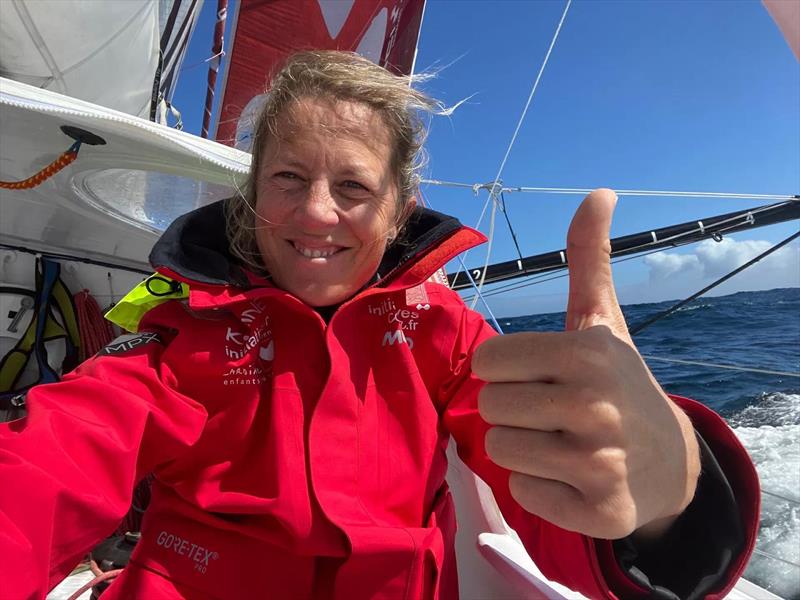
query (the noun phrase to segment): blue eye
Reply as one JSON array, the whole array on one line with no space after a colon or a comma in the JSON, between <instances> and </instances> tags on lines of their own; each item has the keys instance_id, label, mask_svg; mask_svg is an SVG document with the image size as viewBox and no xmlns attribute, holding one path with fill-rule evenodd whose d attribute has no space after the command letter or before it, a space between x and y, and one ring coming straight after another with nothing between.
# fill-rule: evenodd
<instances>
[{"instance_id":1,"label":"blue eye","mask_svg":"<svg viewBox=\"0 0 800 600\"><path fill-rule=\"evenodd\" d=\"M301 179L295 173L289 172L279 172L274 176L293 180Z\"/></svg>"}]
</instances>

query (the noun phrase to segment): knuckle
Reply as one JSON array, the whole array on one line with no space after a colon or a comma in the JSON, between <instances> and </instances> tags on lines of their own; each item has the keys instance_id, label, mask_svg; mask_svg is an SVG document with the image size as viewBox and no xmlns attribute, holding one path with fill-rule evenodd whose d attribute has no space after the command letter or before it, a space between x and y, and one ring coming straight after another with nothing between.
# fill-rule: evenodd
<instances>
[{"instance_id":1,"label":"knuckle","mask_svg":"<svg viewBox=\"0 0 800 600\"><path fill-rule=\"evenodd\" d=\"M593 503L591 509L594 517L593 519L598 525L600 536L607 539L619 539L629 536L635 531L637 523L636 516L637 512L634 504L626 498L619 495L606 496Z\"/></svg>"},{"instance_id":2,"label":"knuckle","mask_svg":"<svg viewBox=\"0 0 800 600\"><path fill-rule=\"evenodd\" d=\"M591 417L596 426L610 433L621 431L623 427L623 416L618 406L612 402L604 399L597 399L590 405Z\"/></svg>"},{"instance_id":3,"label":"knuckle","mask_svg":"<svg viewBox=\"0 0 800 600\"><path fill-rule=\"evenodd\" d=\"M586 342L587 350L600 357L609 357L614 348L617 339L610 328L606 325L596 325L586 330Z\"/></svg>"},{"instance_id":4,"label":"knuckle","mask_svg":"<svg viewBox=\"0 0 800 600\"><path fill-rule=\"evenodd\" d=\"M596 405L599 399L599 393L596 387L592 385L581 385L576 387L573 393L574 400L578 405L582 411L587 409L587 407L592 407Z\"/></svg>"},{"instance_id":5,"label":"knuckle","mask_svg":"<svg viewBox=\"0 0 800 600\"><path fill-rule=\"evenodd\" d=\"M622 448L609 447L599 449L592 453L590 461L592 465L592 470L604 480L608 484L615 482L625 481L628 475L627 458L627 454Z\"/></svg>"}]
</instances>

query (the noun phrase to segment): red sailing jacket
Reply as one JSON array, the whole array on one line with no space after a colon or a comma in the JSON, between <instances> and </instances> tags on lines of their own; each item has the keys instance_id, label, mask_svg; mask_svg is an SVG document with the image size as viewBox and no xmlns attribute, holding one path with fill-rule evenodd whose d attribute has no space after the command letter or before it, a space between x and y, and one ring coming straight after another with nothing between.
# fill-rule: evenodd
<instances>
[{"instance_id":1,"label":"red sailing jacket","mask_svg":"<svg viewBox=\"0 0 800 600\"><path fill-rule=\"evenodd\" d=\"M338 599L457 598L453 504L444 479L447 466L445 448L452 434L464 461L492 487L502 512L544 574L592 598L644 596L645 589L622 571L610 542L565 531L523 510L508 493L508 472L492 463L483 451L486 426L475 407L481 382L470 374L470 358L476 347L495 332L448 287L425 281L451 257L482 240L481 235L431 211L417 213L416 228L424 231L413 243L394 252L392 271L337 309L327 324L317 312L287 293L241 271L224 259L224 241L208 241L209 232L221 223L221 205L211 205L177 221L150 256L158 272L190 286L188 298L165 301L147 312L136 334L120 338L58 383L35 387L27 396L28 417L0 427L0 598L42 598L92 546L113 531L128 508L135 483L149 471L155 474L151 501L131 563L103 596L104 600L135 598L323 598ZM747 537L743 548L731 559L710 598L722 597L741 573L753 545L758 509L757 483L753 466L731 430L712 411L692 401L680 400L730 481Z\"/></svg>"}]
</instances>

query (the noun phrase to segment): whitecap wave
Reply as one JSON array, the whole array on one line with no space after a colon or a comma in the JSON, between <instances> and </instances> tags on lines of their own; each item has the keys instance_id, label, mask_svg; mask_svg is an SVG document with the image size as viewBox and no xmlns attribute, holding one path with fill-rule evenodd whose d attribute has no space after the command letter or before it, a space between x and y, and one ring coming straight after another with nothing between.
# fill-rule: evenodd
<instances>
[{"instance_id":1,"label":"whitecap wave","mask_svg":"<svg viewBox=\"0 0 800 600\"><path fill-rule=\"evenodd\" d=\"M745 577L785 598L800 598L800 565L800 539L800 394L769 393L762 395L757 403L745 408L729 420L735 432L750 454L758 471L762 489L762 515L756 550Z\"/></svg>"}]
</instances>

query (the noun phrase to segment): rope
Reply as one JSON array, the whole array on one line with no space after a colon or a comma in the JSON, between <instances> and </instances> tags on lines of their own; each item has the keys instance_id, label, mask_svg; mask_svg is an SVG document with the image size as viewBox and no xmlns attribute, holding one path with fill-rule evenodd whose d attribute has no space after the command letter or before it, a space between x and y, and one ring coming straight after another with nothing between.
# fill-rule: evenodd
<instances>
[{"instance_id":1,"label":"rope","mask_svg":"<svg viewBox=\"0 0 800 600\"><path fill-rule=\"evenodd\" d=\"M800 378L800 372L796 372L776 371L767 369L743 367L738 365L721 364L715 363L658 357L650 355L642 355L644 359L689 365L703 366L715 368L757 373L788 377L793 377Z\"/></svg>"},{"instance_id":2,"label":"rope","mask_svg":"<svg viewBox=\"0 0 800 600\"><path fill-rule=\"evenodd\" d=\"M496 175L490 189L490 198L493 202L493 209L491 217L490 234L489 232L486 257L480 280L476 288L479 293L482 290L484 283L489 262L493 239L494 227L494 219L496 210L497 196L501 190L498 186L504 168L531 103L562 27L568 11L571 5L572 0L567 0L566 4L541 66L539 70L526 103ZM473 302L472 309L476 303Z\"/></svg>"},{"instance_id":3,"label":"rope","mask_svg":"<svg viewBox=\"0 0 800 600\"><path fill-rule=\"evenodd\" d=\"M123 569L117 569L105 572L103 572L99 569L94 561L91 561L91 570L96 576L90 581L85 584L71 595L67 600L78 600L80 596L98 584L111 579L115 578L123 572Z\"/></svg>"},{"instance_id":4,"label":"rope","mask_svg":"<svg viewBox=\"0 0 800 600\"><path fill-rule=\"evenodd\" d=\"M97 303L88 290L84 289L74 295L78 323L80 335L79 361L82 362L93 356L114 339L114 334L110 323L104 317Z\"/></svg>"},{"instance_id":5,"label":"rope","mask_svg":"<svg viewBox=\"0 0 800 600\"><path fill-rule=\"evenodd\" d=\"M800 505L800 499L792 498L773 492L762 489L762 494L774 497L782 500L796 505Z\"/></svg>"},{"instance_id":6,"label":"rope","mask_svg":"<svg viewBox=\"0 0 800 600\"><path fill-rule=\"evenodd\" d=\"M80 141L76 141L69 149L60 155L57 159L34 175L24 180L13 182L0 181L0 188L5 189L15 189L17 190L34 188L53 176L76 160L81 143Z\"/></svg>"},{"instance_id":7,"label":"rope","mask_svg":"<svg viewBox=\"0 0 800 600\"><path fill-rule=\"evenodd\" d=\"M800 564L784 559L775 555L758 549L754 549L754 553L771 559L776 560L795 567L800 567Z\"/></svg>"},{"instance_id":8,"label":"rope","mask_svg":"<svg viewBox=\"0 0 800 600\"><path fill-rule=\"evenodd\" d=\"M729 279L792 241L800 236L800 231L798 231L742 265L684 300L675 304L675 305L635 326L630 329L630 335L632 336L654 323L664 318L686 304Z\"/></svg>"},{"instance_id":9,"label":"rope","mask_svg":"<svg viewBox=\"0 0 800 600\"><path fill-rule=\"evenodd\" d=\"M571 4L571 0L567 0L566 4L555 32L531 90L527 101L518 122L512 137L497 173L492 186L492 191L497 186L506 163L531 103L551 54Z\"/></svg>"}]
</instances>

